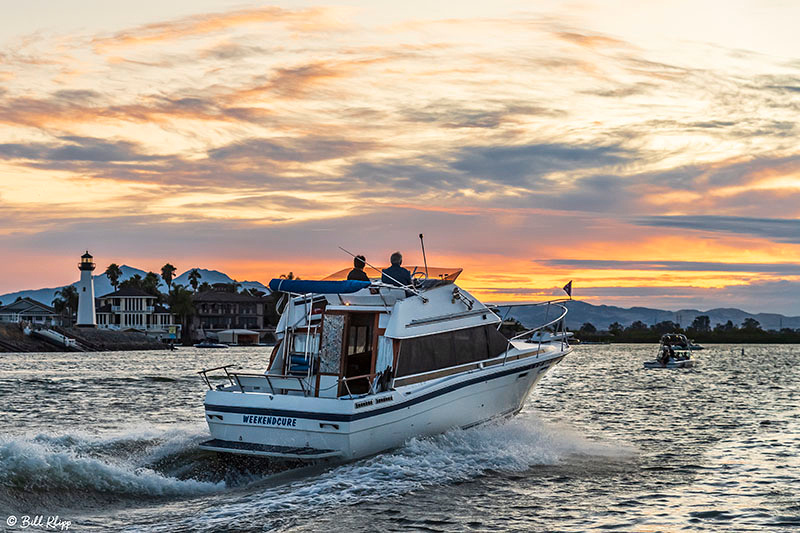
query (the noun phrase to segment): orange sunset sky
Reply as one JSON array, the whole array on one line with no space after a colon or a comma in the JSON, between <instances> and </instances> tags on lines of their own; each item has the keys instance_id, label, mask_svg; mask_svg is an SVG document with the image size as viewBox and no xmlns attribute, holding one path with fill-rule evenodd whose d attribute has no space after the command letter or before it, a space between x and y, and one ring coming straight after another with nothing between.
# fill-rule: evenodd
<instances>
[{"instance_id":1,"label":"orange sunset sky","mask_svg":"<svg viewBox=\"0 0 800 533\"><path fill-rule=\"evenodd\" d=\"M308 280L349 266L341 245L383 265L395 248L404 252L407 264L422 263L417 235L424 232L430 265L463 267L462 285L492 302L547 299L573 278L576 297L594 304L704 309L723 306L800 315L800 40L797 36L800 3L787 1L659 1L325 2L288 1L264 3L194 0L120 2L32 0L5 4L0 22L0 270L0 294L75 282L78 257L89 248L101 269L112 262L157 271L168 260L181 272L193 266L220 270L237 279L266 281L290 270Z\"/></svg>"}]
</instances>

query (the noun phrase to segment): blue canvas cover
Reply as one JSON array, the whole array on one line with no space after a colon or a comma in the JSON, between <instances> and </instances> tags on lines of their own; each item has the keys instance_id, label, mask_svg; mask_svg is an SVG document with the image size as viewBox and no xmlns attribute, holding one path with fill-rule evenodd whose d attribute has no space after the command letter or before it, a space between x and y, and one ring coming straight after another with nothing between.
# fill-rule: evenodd
<instances>
[{"instance_id":1,"label":"blue canvas cover","mask_svg":"<svg viewBox=\"0 0 800 533\"><path fill-rule=\"evenodd\" d=\"M371 283L367 281L352 280L342 281L325 281L303 280L273 279L269 282L269 288L274 291L278 291L289 292L299 294L311 293L324 294L343 294L356 292L364 288L368 287Z\"/></svg>"}]
</instances>

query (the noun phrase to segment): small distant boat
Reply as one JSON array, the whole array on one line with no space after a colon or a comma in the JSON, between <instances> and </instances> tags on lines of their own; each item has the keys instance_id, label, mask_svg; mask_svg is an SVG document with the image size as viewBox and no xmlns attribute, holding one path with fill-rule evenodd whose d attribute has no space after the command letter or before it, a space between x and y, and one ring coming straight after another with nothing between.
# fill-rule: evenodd
<instances>
[{"instance_id":1,"label":"small distant boat","mask_svg":"<svg viewBox=\"0 0 800 533\"><path fill-rule=\"evenodd\" d=\"M679 334L666 334L662 336L657 357L655 361L647 361L643 363L644 368L689 368L695 366L695 361L692 357L692 343L685 335Z\"/></svg>"},{"instance_id":2,"label":"small distant boat","mask_svg":"<svg viewBox=\"0 0 800 533\"><path fill-rule=\"evenodd\" d=\"M194 345L194 347L199 348L228 348L228 345L219 343L215 343L207 339L206 339Z\"/></svg>"}]
</instances>

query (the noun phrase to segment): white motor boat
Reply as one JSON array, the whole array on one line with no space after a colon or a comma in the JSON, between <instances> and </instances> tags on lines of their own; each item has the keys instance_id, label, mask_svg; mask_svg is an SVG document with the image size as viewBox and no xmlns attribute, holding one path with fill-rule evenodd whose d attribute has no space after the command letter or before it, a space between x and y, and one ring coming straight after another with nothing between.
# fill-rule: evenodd
<instances>
[{"instance_id":1,"label":"white motor boat","mask_svg":"<svg viewBox=\"0 0 800 533\"><path fill-rule=\"evenodd\" d=\"M541 303L558 309L557 318L509 340L499 333L500 318L470 294L453 283L462 269L428 269L430 278L417 280L414 286L400 287L376 281L324 281L271 280L270 289L288 294L277 329L278 340L265 373L234 373L231 365L199 372L209 387L205 397L205 413L212 439L199 446L212 451L305 460L328 458L350 460L397 447L412 437L438 434L457 427L465 428L518 413L533 386L572 350L565 335L533 341L529 337L543 328L562 325L567 309L557 301ZM225 380L215 386L214 378Z\"/></svg>"},{"instance_id":2,"label":"white motor boat","mask_svg":"<svg viewBox=\"0 0 800 533\"><path fill-rule=\"evenodd\" d=\"M658 355L656 361L648 361L643 363L644 368L689 368L695 366L695 360L692 356L693 345L685 335L679 334L666 334L661 337Z\"/></svg>"},{"instance_id":3,"label":"white motor boat","mask_svg":"<svg viewBox=\"0 0 800 533\"><path fill-rule=\"evenodd\" d=\"M203 339L200 343L194 344L194 347L199 348L209 348L216 349L226 348L230 347L226 344L212 342L214 341L207 339Z\"/></svg>"}]
</instances>

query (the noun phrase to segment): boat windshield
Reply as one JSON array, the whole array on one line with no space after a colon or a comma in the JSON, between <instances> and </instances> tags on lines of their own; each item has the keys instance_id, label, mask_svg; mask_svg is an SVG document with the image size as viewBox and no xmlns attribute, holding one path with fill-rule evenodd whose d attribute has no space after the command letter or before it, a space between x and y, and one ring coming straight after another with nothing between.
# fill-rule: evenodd
<instances>
[{"instance_id":1,"label":"boat windshield","mask_svg":"<svg viewBox=\"0 0 800 533\"><path fill-rule=\"evenodd\" d=\"M459 268L427 267L427 277L425 266L404 266L412 273L412 278L421 279L432 279L450 281L455 281L464 269ZM336 272L323 279L323 281L337 281L346 280L348 273L352 270L352 266ZM371 279L379 280L381 277L381 272L371 267L367 266L364 270Z\"/></svg>"}]
</instances>

